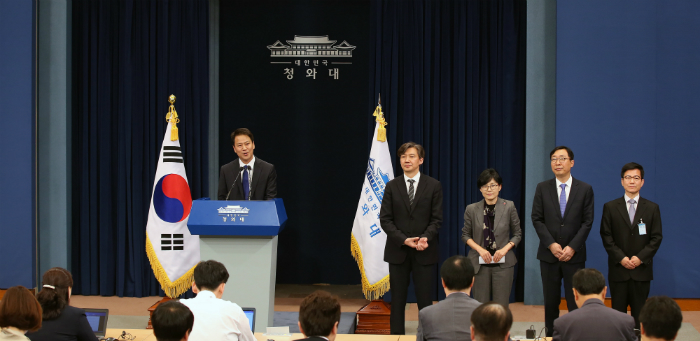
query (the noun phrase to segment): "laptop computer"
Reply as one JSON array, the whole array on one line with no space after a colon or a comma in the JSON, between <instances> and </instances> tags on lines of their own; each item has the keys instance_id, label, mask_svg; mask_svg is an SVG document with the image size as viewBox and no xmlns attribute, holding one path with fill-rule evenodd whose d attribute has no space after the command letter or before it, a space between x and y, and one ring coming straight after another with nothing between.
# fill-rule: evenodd
<instances>
[{"instance_id":1,"label":"laptop computer","mask_svg":"<svg viewBox=\"0 0 700 341\"><path fill-rule=\"evenodd\" d=\"M89 323L93 331L98 338L104 338L106 333L109 310L107 309L94 309L86 308L84 310L86 314Z\"/></svg>"},{"instance_id":2,"label":"laptop computer","mask_svg":"<svg viewBox=\"0 0 700 341\"><path fill-rule=\"evenodd\" d=\"M243 307L242 309L248 319L248 320L250 324L250 328L253 333L255 333L254 327L255 325L255 316L256 312L255 308L249 308Z\"/></svg>"}]
</instances>

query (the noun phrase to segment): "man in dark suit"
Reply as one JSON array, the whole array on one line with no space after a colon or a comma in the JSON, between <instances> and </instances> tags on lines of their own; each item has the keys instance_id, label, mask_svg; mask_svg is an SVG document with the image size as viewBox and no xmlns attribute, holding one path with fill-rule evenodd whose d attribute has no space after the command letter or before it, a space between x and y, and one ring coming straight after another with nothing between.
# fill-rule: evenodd
<instances>
[{"instance_id":1,"label":"man in dark suit","mask_svg":"<svg viewBox=\"0 0 700 341\"><path fill-rule=\"evenodd\" d=\"M603 208L600 232L604 246L608 254L608 277L611 293L612 307L617 310L626 313L629 305L637 328L639 328L639 314L650 292L650 282L653 278L653 258L662 241L662 227L659 206L644 198L640 198L640 190L644 184L644 170L642 166L633 162L623 166L621 173L621 183L625 191L625 196L606 203Z\"/></svg>"},{"instance_id":2,"label":"man in dark suit","mask_svg":"<svg viewBox=\"0 0 700 341\"><path fill-rule=\"evenodd\" d=\"M571 177L571 169L574 165L574 155L570 148L561 145L550 152L551 168L556 178L538 184L533 202L531 219L540 240L537 257L540 261L541 275L543 286L545 310L545 325L548 337L552 335L554 320L559 317L559 306L561 298L561 283L563 279L568 310L571 312L577 308L572 289L572 276L576 271L585 267L586 255L586 240L591 229L594 213L594 194L591 186Z\"/></svg>"},{"instance_id":3,"label":"man in dark suit","mask_svg":"<svg viewBox=\"0 0 700 341\"><path fill-rule=\"evenodd\" d=\"M554 323L553 340L578 341L578 340L617 341L623 340L636 341L637 339L634 329L634 319L628 315L609 308L604 305L606 291L605 280L601 272L595 269L582 269L577 271L573 277L573 291L577 305L580 309L569 313L557 319Z\"/></svg>"},{"instance_id":4,"label":"man in dark suit","mask_svg":"<svg viewBox=\"0 0 700 341\"><path fill-rule=\"evenodd\" d=\"M227 164L221 167L218 191L218 200L268 200L276 197L277 193L276 182L277 178L275 169L273 165L254 156L253 152L255 148L254 139L252 132L246 128L238 128L230 135L234 150L238 156L238 158Z\"/></svg>"},{"instance_id":5,"label":"man in dark suit","mask_svg":"<svg viewBox=\"0 0 700 341\"><path fill-rule=\"evenodd\" d=\"M469 296L474 282L475 270L470 260L459 254L446 259L441 268L442 285L445 291L446 298L434 305L426 307L419 312L419 322L416 339L417 341L430 340L438 341L443 340L447 341L470 340L470 327L464 322L470 320L473 311L482 304Z\"/></svg>"},{"instance_id":6,"label":"man in dark suit","mask_svg":"<svg viewBox=\"0 0 700 341\"><path fill-rule=\"evenodd\" d=\"M300 331L306 338L299 340L334 341L338 332L338 327L341 311L341 307L338 298L323 290L318 290L303 299L299 309L299 319L298 324Z\"/></svg>"},{"instance_id":7,"label":"man in dark suit","mask_svg":"<svg viewBox=\"0 0 700 341\"><path fill-rule=\"evenodd\" d=\"M413 142L407 142L399 148L398 153L404 174L388 182L386 186L380 212L380 224L387 237L384 253L384 261L389 262L390 283L392 294L390 322L391 334L405 334L405 308L410 278L412 272L416 296L419 310L432 304L431 286L433 278L432 266L438 262L438 233L442 220L442 190L440 182L435 179L420 173L419 167L423 162L425 153L423 147Z\"/></svg>"}]
</instances>

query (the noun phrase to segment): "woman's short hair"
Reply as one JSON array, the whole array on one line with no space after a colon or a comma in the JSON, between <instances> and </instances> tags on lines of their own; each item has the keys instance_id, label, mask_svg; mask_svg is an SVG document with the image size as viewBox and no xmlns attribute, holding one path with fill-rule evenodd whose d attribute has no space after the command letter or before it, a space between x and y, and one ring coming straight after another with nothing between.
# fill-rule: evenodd
<instances>
[{"instance_id":1,"label":"woman's short hair","mask_svg":"<svg viewBox=\"0 0 700 341\"><path fill-rule=\"evenodd\" d=\"M41 291L38 293L37 298L43 309L43 320L50 320L58 318L61 314L66 306L70 303L68 288L73 286L73 281L71 273L65 269L59 267L55 267L46 271L42 278L42 284Z\"/></svg>"},{"instance_id":2,"label":"woman's short hair","mask_svg":"<svg viewBox=\"0 0 700 341\"><path fill-rule=\"evenodd\" d=\"M500 175L495 169L491 168L484 170L480 175L477 180L477 187L480 188L485 185L489 183L492 179L499 185L502 185L502 179Z\"/></svg>"},{"instance_id":3,"label":"woman's short hair","mask_svg":"<svg viewBox=\"0 0 700 341\"><path fill-rule=\"evenodd\" d=\"M42 307L34 296L29 290L22 286L16 286L7 290L0 303L0 327L13 327L21 330L36 331L41 327L42 321Z\"/></svg>"}]
</instances>

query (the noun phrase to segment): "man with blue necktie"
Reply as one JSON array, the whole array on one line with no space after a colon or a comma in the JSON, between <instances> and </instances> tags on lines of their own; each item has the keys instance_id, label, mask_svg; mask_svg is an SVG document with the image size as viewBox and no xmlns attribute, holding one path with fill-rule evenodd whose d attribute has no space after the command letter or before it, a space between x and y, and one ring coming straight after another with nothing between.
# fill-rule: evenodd
<instances>
[{"instance_id":1,"label":"man with blue necktie","mask_svg":"<svg viewBox=\"0 0 700 341\"><path fill-rule=\"evenodd\" d=\"M591 229L594 213L594 195L591 185L571 177L571 169L574 165L574 153L569 147L559 146L550 151L550 162L555 178L538 184L533 202L531 219L540 240L537 257L540 261L541 274L544 295L546 336L552 336L554 320L559 317L559 307L561 300L561 284L563 279L568 310L573 312L577 307L572 288L572 277L577 270L585 268L586 254L586 240Z\"/></svg>"},{"instance_id":2,"label":"man with blue necktie","mask_svg":"<svg viewBox=\"0 0 700 341\"><path fill-rule=\"evenodd\" d=\"M231 135L231 139L235 153L238 155L238 158L227 164L221 167L218 191L218 200L266 200L275 198L277 194L276 183L276 172L273 165L254 156L253 152L255 148L254 138L252 132L246 128L238 128Z\"/></svg>"}]
</instances>

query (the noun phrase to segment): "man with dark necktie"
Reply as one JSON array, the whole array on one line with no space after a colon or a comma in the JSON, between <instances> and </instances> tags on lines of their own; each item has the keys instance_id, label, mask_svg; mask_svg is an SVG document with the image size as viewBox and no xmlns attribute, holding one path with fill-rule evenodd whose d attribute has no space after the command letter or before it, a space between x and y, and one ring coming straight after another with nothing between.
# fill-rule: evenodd
<instances>
[{"instance_id":1,"label":"man with dark necktie","mask_svg":"<svg viewBox=\"0 0 700 341\"><path fill-rule=\"evenodd\" d=\"M273 165L254 156L253 152L255 148L254 138L252 132L246 128L238 128L230 135L234 150L238 156L238 158L227 164L221 167L218 191L218 200L266 200L275 198L277 194L276 173L275 169Z\"/></svg>"},{"instance_id":2,"label":"man with dark necktie","mask_svg":"<svg viewBox=\"0 0 700 341\"><path fill-rule=\"evenodd\" d=\"M419 167L423 163L425 152L421 145L408 141L399 148L398 153L404 174L395 178L387 183L380 211L380 224L387 237L384 253L384 259L389 265L390 283L392 295L390 322L391 334L405 334L405 307L411 275L415 286L415 292L419 310L432 304L431 288L434 278L433 266L437 263L439 254L437 239L442 220L442 189L439 181L420 172Z\"/></svg>"},{"instance_id":3,"label":"man with dark necktie","mask_svg":"<svg viewBox=\"0 0 700 341\"><path fill-rule=\"evenodd\" d=\"M655 203L645 198L641 198L639 193L644 183L644 168L639 164L632 162L623 166L621 173L621 183L625 191L624 196L606 203L603 208L600 232L604 246L608 254L608 278L610 286L612 308L622 312L626 313L629 306L637 328L640 328L639 315L650 293L650 282L653 278L653 257L658 250L662 240L662 230L659 206Z\"/></svg>"},{"instance_id":4,"label":"man with dark necktie","mask_svg":"<svg viewBox=\"0 0 700 341\"><path fill-rule=\"evenodd\" d=\"M571 177L571 169L574 165L574 155L571 149L561 145L550 152L551 168L556 178L538 183L533 203L531 218L540 241L537 256L540 261L541 274L544 295L546 336L552 336L554 320L559 317L559 307L561 300L561 284L563 279L567 306L570 312L577 308L572 288L572 277L576 271L585 267L586 255L586 240L591 229L594 213L594 195L591 185Z\"/></svg>"}]
</instances>

